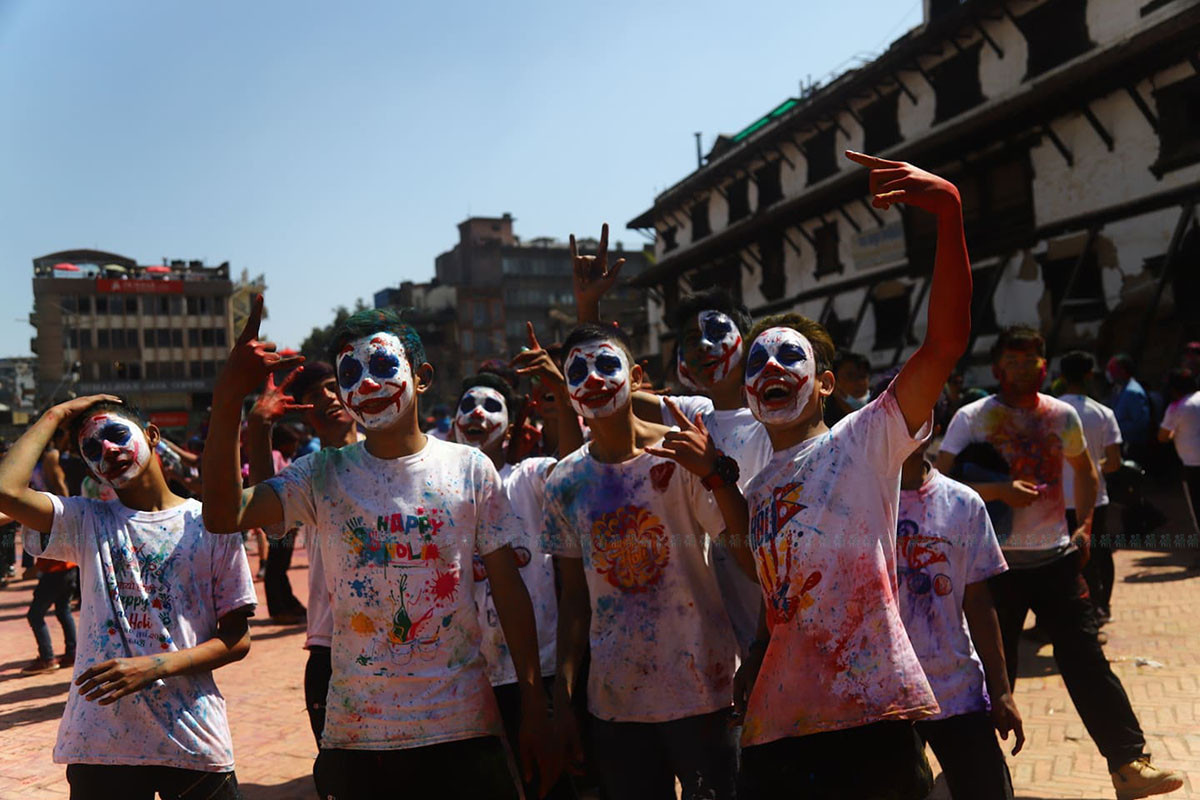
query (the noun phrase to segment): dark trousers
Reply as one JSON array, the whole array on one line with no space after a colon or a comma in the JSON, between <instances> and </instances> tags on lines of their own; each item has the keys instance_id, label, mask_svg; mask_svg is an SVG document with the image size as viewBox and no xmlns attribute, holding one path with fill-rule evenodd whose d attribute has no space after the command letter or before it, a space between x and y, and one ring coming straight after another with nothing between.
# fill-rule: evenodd
<instances>
[{"instance_id":1,"label":"dark trousers","mask_svg":"<svg viewBox=\"0 0 1200 800\"><path fill-rule=\"evenodd\" d=\"M1190 514L1190 520L1193 531L1200 532L1200 466L1188 466L1184 465L1182 475L1184 488Z\"/></svg>"},{"instance_id":2,"label":"dark trousers","mask_svg":"<svg viewBox=\"0 0 1200 800\"><path fill-rule=\"evenodd\" d=\"M1070 553L1048 564L1028 569L1012 569L989 580L1004 643L1010 683L1016 687L1020 635L1027 612L1033 610L1039 625L1050 636L1056 662L1069 694L1087 730L1112 770L1145 754L1145 739L1121 682L1113 672L1097 639L1098 631L1086 585L1079 571L1077 553Z\"/></svg>"},{"instance_id":3,"label":"dark trousers","mask_svg":"<svg viewBox=\"0 0 1200 800\"><path fill-rule=\"evenodd\" d=\"M1108 505L1094 508L1092 531L1092 545L1089 552L1089 559L1083 568L1082 573L1089 589L1089 596L1096 611L1106 617L1111 614L1111 599L1115 578L1115 569L1112 549L1108 546L1109 540L1107 528ZM1067 519L1069 528L1073 533L1078 524L1074 509L1067 509Z\"/></svg>"},{"instance_id":4,"label":"dark trousers","mask_svg":"<svg viewBox=\"0 0 1200 800\"><path fill-rule=\"evenodd\" d=\"M731 709L659 723L613 722L592 717L592 742L598 775L608 797L621 800L674 800L674 779L679 778L682 789L681 800L724 800L734 797L737 768L736 742L730 727Z\"/></svg>"},{"instance_id":5,"label":"dark trousers","mask_svg":"<svg viewBox=\"0 0 1200 800\"><path fill-rule=\"evenodd\" d=\"M269 541L264 588L267 601L269 616L302 612L304 608L293 592L287 573L290 568L295 544L295 534L293 530L280 539L270 538Z\"/></svg>"},{"instance_id":6,"label":"dark trousers","mask_svg":"<svg viewBox=\"0 0 1200 800\"><path fill-rule=\"evenodd\" d=\"M306 709L310 720L310 725L318 747L320 747L325 720L328 689L331 677L331 652L329 647L314 646L309 649L309 655L305 670L304 685Z\"/></svg>"},{"instance_id":7,"label":"dark trousers","mask_svg":"<svg viewBox=\"0 0 1200 800\"><path fill-rule=\"evenodd\" d=\"M521 766L518 739L520 720L520 695L519 684L511 683L492 687L499 708L509 746L520 770ZM570 776L564 773L546 795L547 800L573 800L577 794L571 782ZM526 798L538 798L536 774L534 781L524 786ZM543 681L544 688L548 696L553 690L554 677L545 677Z\"/></svg>"},{"instance_id":8,"label":"dark trousers","mask_svg":"<svg viewBox=\"0 0 1200 800\"><path fill-rule=\"evenodd\" d=\"M378 800L382 798L436 798L440 800L515 800L519 794L509 770L503 744L498 737L483 737L407 749L380 751L324 749L319 752L314 768L314 778L319 796L325 800Z\"/></svg>"},{"instance_id":9,"label":"dark trousers","mask_svg":"<svg viewBox=\"0 0 1200 800\"><path fill-rule=\"evenodd\" d=\"M125 800L154 800L156 791L163 800L242 800L234 772L208 772L160 766L68 764L66 774L70 787L70 800L111 800L116 797Z\"/></svg>"},{"instance_id":10,"label":"dark trousers","mask_svg":"<svg viewBox=\"0 0 1200 800\"><path fill-rule=\"evenodd\" d=\"M18 525L14 522L0 527L0 578L6 578L8 571L16 564L16 534Z\"/></svg>"},{"instance_id":11,"label":"dark trousers","mask_svg":"<svg viewBox=\"0 0 1200 800\"><path fill-rule=\"evenodd\" d=\"M65 655L73 656L76 648L76 629L70 606L75 584L75 570L62 570L54 572L40 572L27 615L27 619L33 631L37 644L39 658L43 660L51 660L54 656L53 646L49 630L44 618L52 604L54 607L56 616L63 630Z\"/></svg>"},{"instance_id":12,"label":"dark trousers","mask_svg":"<svg viewBox=\"0 0 1200 800\"><path fill-rule=\"evenodd\" d=\"M953 800L1012 800L1013 792L1009 770L998 742L989 713L976 712L935 720L916 722L916 730L923 740L931 746L940 764Z\"/></svg>"},{"instance_id":13,"label":"dark trousers","mask_svg":"<svg viewBox=\"0 0 1200 800\"><path fill-rule=\"evenodd\" d=\"M923 800L933 788L933 776L924 752L924 744L910 721L885 721L858 727L789 738L743 748L737 794L738 800L889 800Z\"/></svg>"}]
</instances>

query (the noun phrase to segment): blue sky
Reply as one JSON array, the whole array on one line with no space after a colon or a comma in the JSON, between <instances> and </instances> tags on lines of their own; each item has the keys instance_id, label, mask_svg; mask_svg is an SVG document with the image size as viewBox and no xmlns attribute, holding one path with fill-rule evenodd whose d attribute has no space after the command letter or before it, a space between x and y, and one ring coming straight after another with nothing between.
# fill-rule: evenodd
<instances>
[{"instance_id":1,"label":"blue sky","mask_svg":"<svg viewBox=\"0 0 1200 800\"><path fill-rule=\"evenodd\" d=\"M875 54L921 19L921 3L910 0L842 0L837 3L766 0L743 6L706 0L472 3L214 1L183 3L0 0L0 261L9 289L0 325L0 356L28 353L32 258L62 249L94 246L153 263L163 258L203 259L267 274L267 332L282 345L297 345L314 325L326 325L334 308L406 279L428 280L435 256L456 243L456 224L470 214L514 213L519 236L596 235L603 220L628 247L643 241L623 225L696 165L692 132L701 130L706 151L718 132L735 132L798 90L800 79L850 67L855 56Z\"/></svg>"}]
</instances>

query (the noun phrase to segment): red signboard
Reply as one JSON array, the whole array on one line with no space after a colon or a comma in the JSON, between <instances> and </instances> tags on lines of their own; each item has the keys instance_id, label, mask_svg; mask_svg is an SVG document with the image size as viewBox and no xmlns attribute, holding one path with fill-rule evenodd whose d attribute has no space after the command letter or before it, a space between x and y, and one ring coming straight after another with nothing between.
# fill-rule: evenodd
<instances>
[{"instance_id":1,"label":"red signboard","mask_svg":"<svg viewBox=\"0 0 1200 800\"><path fill-rule=\"evenodd\" d=\"M184 294L184 281L172 280L164 280L137 278L129 279L96 278L96 286L99 293L134 294Z\"/></svg>"},{"instance_id":2,"label":"red signboard","mask_svg":"<svg viewBox=\"0 0 1200 800\"><path fill-rule=\"evenodd\" d=\"M150 413L150 422L161 428L166 428L187 427L189 422L189 414L185 411L169 411L165 412L154 412Z\"/></svg>"}]
</instances>

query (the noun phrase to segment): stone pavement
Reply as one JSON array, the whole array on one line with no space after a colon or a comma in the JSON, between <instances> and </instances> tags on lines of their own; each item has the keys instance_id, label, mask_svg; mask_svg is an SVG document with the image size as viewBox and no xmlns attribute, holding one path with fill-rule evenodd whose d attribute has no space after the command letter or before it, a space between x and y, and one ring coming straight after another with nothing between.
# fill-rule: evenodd
<instances>
[{"instance_id":1,"label":"stone pavement","mask_svg":"<svg viewBox=\"0 0 1200 800\"><path fill-rule=\"evenodd\" d=\"M1200 572L1185 569L1185 558L1167 553L1128 551L1117 554L1118 583L1113 600L1114 621L1106 628L1110 638L1106 650L1133 701L1155 757L1161 763L1187 772L1188 785L1170 797L1200 797ZM309 772L316 752L303 705L303 627L278 627L258 618L252 622L253 647L248 659L220 670L216 678L228 701L240 779L247 800L279 800L315 797ZM70 681L65 671L24 678L19 669L34 656L33 640L24 617L33 584L19 581L0 591L0 781L0 800L37 800L68 797L63 767L52 763L51 752ZM1083 728L1055 668L1050 647L1025 642L1016 696L1028 737L1025 750L1010 761L1018 798L1113 798L1105 765ZM291 577L297 596L306 597L305 552L298 548ZM47 620L58 647L62 637L52 616ZM933 797L947 798L943 786Z\"/></svg>"}]
</instances>

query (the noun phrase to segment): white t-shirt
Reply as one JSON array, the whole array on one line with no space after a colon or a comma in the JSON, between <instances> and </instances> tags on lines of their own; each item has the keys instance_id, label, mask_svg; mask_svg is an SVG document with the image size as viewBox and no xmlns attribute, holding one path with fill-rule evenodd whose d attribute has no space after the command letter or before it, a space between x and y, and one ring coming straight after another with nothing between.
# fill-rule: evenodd
<instances>
[{"instance_id":1,"label":"white t-shirt","mask_svg":"<svg viewBox=\"0 0 1200 800\"><path fill-rule=\"evenodd\" d=\"M518 530L494 466L479 450L426 436L426 446L413 455L392 459L377 459L360 443L305 456L266 482L280 496L288 529L302 524L318 536L322 564L331 594L333 621L332 666L322 747L364 750L402 749L501 733L498 714L479 651L480 633L474 599L473 552L490 553L515 540Z\"/></svg>"},{"instance_id":2,"label":"white t-shirt","mask_svg":"<svg viewBox=\"0 0 1200 800\"><path fill-rule=\"evenodd\" d=\"M1195 392L1169 405L1164 414L1161 427L1174 433L1173 443L1184 466L1200 466L1200 392Z\"/></svg>"},{"instance_id":3,"label":"white t-shirt","mask_svg":"<svg viewBox=\"0 0 1200 800\"><path fill-rule=\"evenodd\" d=\"M937 712L937 704L901 621L897 592L895 535L902 463L929 431L928 422L915 438L911 434L891 388L861 409L844 416L830 431L777 453L747 489L751 541L772 634L748 705L741 743L746 746L895 719L920 719Z\"/></svg>"},{"instance_id":4,"label":"white t-shirt","mask_svg":"<svg viewBox=\"0 0 1200 800\"><path fill-rule=\"evenodd\" d=\"M308 534L305 542L308 558L308 603L306 619L306 637L304 648L309 649L316 646L328 648L332 646L333 626L333 618L330 590L326 578L321 553L321 537L316 534Z\"/></svg>"},{"instance_id":5,"label":"white t-shirt","mask_svg":"<svg viewBox=\"0 0 1200 800\"><path fill-rule=\"evenodd\" d=\"M526 458L517 465L505 464L499 472L505 493L520 524L520 538L513 542L515 558L532 603L538 636L540 668L542 676L553 676L556 671L556 647L557 605L553 557L541 550L541 536L543 525L543 501L547 477L557 462L553 457ZM475 555L476 578L475 595L483 634L481 650L486 662L490 684L497 686L517 682L517 675L501 627L482 559Z\"/></svg>"},{"instance_id":6,"label":"white t-shirt","mask_svg":"<svg viewBox=\"0 0 1200 800\"><path fill-rule=\"evenodd\" d=\"M748 408L716 410L709 398L695 395L671 396L670 398L690 421L700 414L718 449L739 463L739 487L744 491L751 480L771 458L773 450L766 428L755 419ZM762 602L761 588L744 573L728 550L719 543L714 543L712 557L723 599L737 638L742 658L746 657L749 646L757 634L758 617ZM660 401L664 424L675 426L677 421L665 404Z\"/></svg>"},{"instance_id":7,"label":"white t-shirt","mask_svg":"<svg viewBox=\"0 0 1200 800\"><path fill-rule=\"evenodd\" d=\"M730 706L737 646L710 561L710 538L726 528L714 499L696 477L673 461L644 452L622 463L606 464L593 459L587 444L558 463L546 486L544 550L559 555L583 560L592 611L589 636L591 658L587 697L590 712L604 720L635 722L664 722L717 711Z\"/></svg>"},{"instance_id":8,"label":"white t-shirt","mask_svg":"<svg viewBox=\"0 0 1200 800\"><path fill-rule=\"evenodd\" d=\"M1100 468L1108 445L1122 443L1119 426L1114 411L1086 395L1064 394L1059 399L1073 407L1080 419L1089 454L1096 468L1098 479L1098 492L1095 507L1107 506L1109 502L1104 471ZM1064 461L1062 475L1064 501L1067 509L1074 509L1074 469Z\"/></svg>"},{"instance_id":9,"label":"white t-shirt","mask_svg":"<svg viewBox=\"0 0 1200 800\"><path fill-rule=\"evenodd\" d=\"M163 511L145 512L129 509L116 500L105 502L78 497L62 498L47 494L54 506L54 519L48 544L39 554L40 536L25 540L31 554L79 564L82 600L73 677L108 659L160 654L191 648L215 636L220 617L242 609L252 612L257 600L240 536L210 534L203 526L201 504L193 499ZM225 702L210 671L161 679L107 706L87 701L72 684L54 750L54 762L120 765L156 765L211 772L229 772L235 767Z\"/></svg>"},{"instance_id":10,"label":"white t-shirt","mask_svg":"<svg viewBox=\"0 0 1200 800\"><path fill-rule=\"evenodd\" d=\"M1070 533L1067 528L1062 477L1065 458L1073 458L1084 452L1087 446L1079 416L1071 405L1047 395L1038 394L1036 404L1028 409L1006 406L994 394L961 407L951 421L941 445L941 451L957 455L971 443L986 442L992 445L1007 462L1011 478L1045 486L1038 499L1026 507L1013 509L1012 533L1000 543L1004 550L1050 551L1063 550L1070 544Z\"/></svg>"},{"instance_id":11,"label":"white t-shirt","mask_svg":"<svg viewBox=\"0 0 1200 800\"><path fill-rule=\"evenodd\" d=\"M907 633L941 709L935 719L982 711L989 709L983 665L974 648L963 609L966 585L979 582L1008 570L982 499L974 490L931 469L919 489L901 491L897 537L898 580L901 614Z\"/></svg>"}]
</instances>

